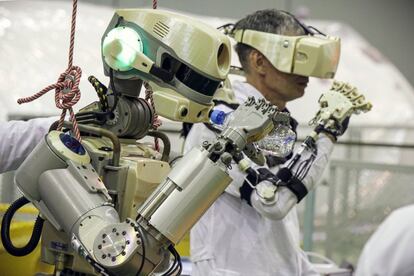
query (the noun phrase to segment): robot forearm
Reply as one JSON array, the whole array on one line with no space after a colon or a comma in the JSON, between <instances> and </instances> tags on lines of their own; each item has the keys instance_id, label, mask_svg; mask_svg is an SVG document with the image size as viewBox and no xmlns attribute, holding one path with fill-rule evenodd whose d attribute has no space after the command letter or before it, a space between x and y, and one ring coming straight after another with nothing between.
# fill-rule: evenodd
<instances>
[{"instance_id":1,"label":"robot forearm","mask_svg":"<svg viewBox=\"0 0 414 276\"><path fill-rule=\"evenodd\" d=\"M160 185L156 192L145 202L138 212L140 215L138 222L144 225L148 224L155 228L164 236L174 244L177 244L187 232L224 190L232 180L226 171L227 164L220 160L213 162L209 157L209 152L202 148L193 148L190 152L181 159L177 165L171 172L164 183Z\"/></svg>"}]
</instances>

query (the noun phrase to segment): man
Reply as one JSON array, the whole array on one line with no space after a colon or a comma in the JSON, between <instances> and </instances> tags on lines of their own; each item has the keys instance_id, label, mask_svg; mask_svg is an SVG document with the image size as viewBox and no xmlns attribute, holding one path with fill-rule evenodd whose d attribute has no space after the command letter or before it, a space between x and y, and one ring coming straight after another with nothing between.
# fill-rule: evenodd
<instances>
[{"instance_id":1,"label":"man","mask_svg":"<svg viewBox=\"0 0 414 276\"><path fill-rule=\"evenodd\" d=\"M209 209L191 231L191 256L193 263L192 275L257 275L316 275L300 246L298 221L295 207L282 219L276 215L274 210L262 204L255 192L246 195L242 188L245 183L245 175L234 165L229 173L234 180L225 191ZM263 53L256 49L243 43L237 43L236 49L242 66L246 75L246 82L233 82L233 89L239 102L243 102L249 96L253 96L257 99L263 98L275 105L281 110L286 110L286 104L290 101L302 97L308 82L308 77L285 73L276 69ZM254 13L237 22L233 31L242 30L251 30L288 36L306 35L308 30L291 15L285 12L276 10L262 10ZM332 138L328 138L326 134L321 134L321 138L317 142L318 154L307 176L303 181L309 183L317 181L323 171L333 147ZM203 124L195 124L186 139L185 152L205 140L213 138L215 134L207 129ZM273 173L277 173L279 166L265 166ZM230 111L228 107L220 106L220 109Z\"/></svg>"},{"instance_id":2,"label":"man","mask_svg":"<svg viewBox=\"0 0 414 276\"><path fill-rule=\"evenodd\" d=\"M414 205L409 205L393 211L378 228L365 245L358 262L357 269L355 275L360 276L384 276L388 275L409 276L414 275L414 265L413 261L414 251Z\"/></svg>"},{"instance_id":3,"label":"man","mask_svg":"<svg viewBox=\"0 0 414 276\"><path fill-rule=\"evenodd\" d=\"M58 119L57 117L51 117L49 118L39 118L26 121L18 121L0 122L0 173L2 173L17 169L20 165L49 130L50 125Z\"/></svg>"}]
</instances>

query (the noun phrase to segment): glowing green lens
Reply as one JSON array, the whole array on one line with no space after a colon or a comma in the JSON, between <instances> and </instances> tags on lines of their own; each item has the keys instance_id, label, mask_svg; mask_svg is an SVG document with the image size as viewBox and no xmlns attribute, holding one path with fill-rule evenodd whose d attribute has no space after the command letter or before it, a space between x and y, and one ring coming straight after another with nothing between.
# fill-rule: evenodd
<instances>
[{"instance_id":1,"label":"glowing green lens","mask_svg":"<svg viewBox=\"0 0 414 276\"><path fill-rule=\"evenodd\" d=\"M143 53L143 45L142 40L140 36L136 31L131 28L127 27L118 27L111 30L104 39L102 47L103 51L104 58L107 64L112 68L116 70L125 71L129 70L133 68L132 64L134 63L136 56L137 51Z\"/></svg>"}]
</instances>

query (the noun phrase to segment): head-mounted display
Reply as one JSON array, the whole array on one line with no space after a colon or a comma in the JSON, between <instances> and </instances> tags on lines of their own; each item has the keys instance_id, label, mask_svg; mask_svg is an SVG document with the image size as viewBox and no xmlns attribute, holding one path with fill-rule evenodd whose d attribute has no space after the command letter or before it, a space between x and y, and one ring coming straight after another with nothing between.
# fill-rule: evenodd
<instances>
[{"instance_id":1,"label":"head-mounted display","mask_svg":"<svg viewBox=\"0 0 414 276\"><path fill-rule=\"evenodd\" d=\"M339 61L340 53L340 38L334 37L315 35L289 36L275 34L246 29L242 29L233 31L233 36L236 41L250 46L261 52L272 64L277 70L287 73L291 73L304 76L311 76L321 78L334 78Z\"/></svg>"}]
</instances>

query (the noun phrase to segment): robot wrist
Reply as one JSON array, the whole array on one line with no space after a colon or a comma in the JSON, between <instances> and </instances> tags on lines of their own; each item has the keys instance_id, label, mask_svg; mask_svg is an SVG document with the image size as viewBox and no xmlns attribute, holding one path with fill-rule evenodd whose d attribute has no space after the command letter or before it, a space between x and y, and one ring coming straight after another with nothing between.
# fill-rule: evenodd
<instances>
[{"instance_id":1,"label":"robot wrist","mask_svg":"<svg viewBox=\"0 0 414 276\"><path fill-rule=\"evenodd\" d=\"M333 143L337 142L338 138L339 137L332 132L328 131L323 130L325 131L322 131L322 133L326 135Z\"/></svg>"}]
</instances>

